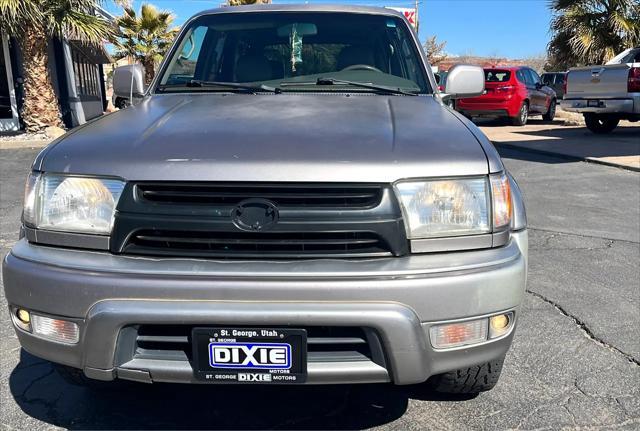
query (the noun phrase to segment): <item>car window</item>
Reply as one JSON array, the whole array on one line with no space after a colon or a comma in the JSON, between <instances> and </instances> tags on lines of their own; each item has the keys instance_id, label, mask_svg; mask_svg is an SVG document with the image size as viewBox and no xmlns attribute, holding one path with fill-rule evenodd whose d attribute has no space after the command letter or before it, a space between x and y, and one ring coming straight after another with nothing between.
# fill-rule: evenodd
<instances>
[{"instance_id":1,"label":"car window","mask_svg":"<svg viewBox=\"0 0 640 431\"><path fill-rule=\"evenodd\" d=\"M542 82L539 75L535 71L531 69L527 69L527 71L530 76L531 81L534 85Z\"/></svg>"},{"instance_id":2,"label":"car window","mask_svg":"<svg viewBox=\"0 0 640 431\"><path fill-rule=\"evenodd\" d=\"M215 14L202 16L191 23L171 57L159 81L163 88L185 86L192 80L261 84L277 87L285 81L288 89L297 84L315 83L320 77L355 81L388 86L414 92L431 93L422 59L409 29L404 20L395 17L369 14L303 12L290 13L270 12L259 13ZM344 91L344 86L325 86L318 88L306 85L303 90Z\"/></svg>"},{"instance_id":3,"label":"car window","mask_svg":"<svg viewBox=\"0 0 640 431\"><path fill-rule=\"evenodd\" d=\"M565 74L561 73L557 73L559 74L556 74L554 83L557 84L564 84L565 76Z\"/></svg>"},{"instance_id":4,"label":"car window","mask_svg":"<svg viewBox=\"0 0 640 431\"><path fill-rule=\"evenodd\" d=\"M546 85L552 85L557 77L557 75L555 74L546 73L541 76L542 82Z\"/></svg>"},{"instance_id":5,"label":"car window","mask_svg":"<svg viewBox=\"0 0 640 431\"><path fill-rule=\"evenodd\" d=\"M206 28L202 27L198 27L187 36L183 40L179 48L176 58L171 67L171 70L168 79L174 82L178 80L186 81L194 78L196 66L196 62L200 53L205 35L206 35Z\"/></svg>"},{"instance_id":6,"label":"car window","mask_svg":"<svg viewBox=\"0 0 640 431\"><path fill-rule=\"evenodd\" d=\"M518 69L516 73L516 77L518 81L524 84L530 84L530 82L531 78L530 78L527 73L526 75L524 69Z\"/></svg>"},{"instance_id":7,"label":"car window","mask_svg":"<svg viewBox=\"0 0 640 431\"><path fill-rule=\"evenodd\" d=\"M640 62L640 49L629 49L619 54L607 62L606 64L622 64L627 63Z\"/></svg>"},{"instance_id":8,"label":"car window","mask_svg":"<svg viewBox=\"0 0 640 431\"><path fill-rule=\"evenodd\" d=\"M511 77L511 72L507 70L485 69L485 82L508 82Z\"/></svg>"}]
</instances>

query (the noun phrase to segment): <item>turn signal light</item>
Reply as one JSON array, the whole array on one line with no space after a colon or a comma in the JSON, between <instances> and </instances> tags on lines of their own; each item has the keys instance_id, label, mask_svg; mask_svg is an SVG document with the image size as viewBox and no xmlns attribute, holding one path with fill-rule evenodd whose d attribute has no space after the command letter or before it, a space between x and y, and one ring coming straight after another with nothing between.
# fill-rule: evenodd
<instances>
[{"instance_id":1,"label":"turn signal light","mask_svg":"<svg viewBox=\"0 0 640 431\"><path fill-rule=\"evenodd\" d=\"M430 335L432 344L434 348L449 348L472 344L476 344L487 340L487 319L477 320L434 326L430 328Z\"/></svg>"},{"instance_id":2,"label":"turn signal light","mask_svg":"<svg viewBox=\"0 0 640 431\"><path fill-rule=\"evenodd\" d=\"M476 344L501 337L507 335L513 327L514 321L514 316L513 311L479 319L445 324L435 325L430 328L430 337L432 346L437 349L444 349Z\"/></svg>"},{"instance_id":3,"label":"turn signal light","mask_svg":"<svg viewBox=\"0 0 640 431\"><path fill-rule=\"evenodd\" d=\"M34 314L32 317L32 321L33 333L42 337L55 341L68 344L76 344L79 340L79 326L73 322L57 319L47 317Z\"/></svg>"}]
</instances>

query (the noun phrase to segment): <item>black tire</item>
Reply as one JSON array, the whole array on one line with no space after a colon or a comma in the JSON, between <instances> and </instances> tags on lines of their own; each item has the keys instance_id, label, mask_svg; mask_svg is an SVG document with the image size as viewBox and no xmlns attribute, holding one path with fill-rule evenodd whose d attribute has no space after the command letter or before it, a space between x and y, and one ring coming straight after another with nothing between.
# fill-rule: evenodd
<instances>
[{"instance_id":1,"label":"black tire","mask_svg":"<svg viewBox=\"0 0 640 431\"><path fill-rule=\"evenodd\" d=\"M587 128L594 133L599 134L606 134L612 132L617 126L620 120L621 119L610 117L594 114L585 114L584 117Z\"/></svg>"},{"instance_id":2,"label":"black tire","mask_svg":"<svg viewBox=\"0 0 640 431\"><path fill-rule=\"evenodd\" d=\"M549 107L547 111L543 116L543 120L547 122L551 122L554 120L556 113L556 99L552 99L550 103Z\"/></svg>"},{"instance_id":3,"label":"black tire","mask_svg":"<svg viewBox=\"0 0 640 431\"><path fill-rule=\"evenodd\" d=\"M115 107L119 109L123 109L127 107L127 99L118 97L118 98L115 99Z\"/></svg>"},{"instance_id":4,"label":"black tire","mask_svg":"<svg viewBox=\"0 0 640 431\"><path fill-rule=\"evenodd\" d=\"M528 119L529 113L529 105L527 101L524 101L522 104L520 109L516 117L512 117L511 120L512 125L517 126L522 126L526 125Z\"/></svg>"},{"instance_id":5,"label":"black tire","mask_svg":"<svg viewBox=\"0 0 640 431\"><path fill-rule=\"evenodd\" d=\"M496 385L499 379L504 361L504 357L498 360L472 367L453 371L432 377L428 382L432 389L439 393L458 394L475 394L490 390Z\"/></svg>"}]
</instances>

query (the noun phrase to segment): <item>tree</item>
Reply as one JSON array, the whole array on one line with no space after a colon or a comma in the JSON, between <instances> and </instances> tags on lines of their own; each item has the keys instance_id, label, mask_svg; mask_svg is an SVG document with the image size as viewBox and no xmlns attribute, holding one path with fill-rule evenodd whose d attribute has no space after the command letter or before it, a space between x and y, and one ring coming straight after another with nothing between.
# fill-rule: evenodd
<instances>
[{"instance_id":1,"label":"tree","mask_svg":"<svg viewBox=\"0 0 640 431\"><path fill-rule=\"evenodd\" d=\"M551 24L552 39L548 45L549 64L548 68L563 70L576 65L597 64L604 63L625 49L640 44L640 2L636 0L550 0L550 6L554 15Z\"/></svg>"},{"instance_id":2,"label":"tree","mask_svg":"<svg viewBox=\"0 0 640 431\"><path fill-rule=\"evenodd\" d=\"M436 36L431 36L433 37L428 37L424 45L424 48L430 65L435 66L447 59L448 55L446 54L445 49L447 43L446 41L438 42Z\"/></svg>"},{"instance_id":3,"label":"tree","mask_svg":"<svg viewBox=\"0 0 640 431\"><path fill-rule=\"evenodd\" d=\"M64 37L81 40L90 43L100 43L112 33L112 28L109 22L93 14L93 10L102 1L98 0L0 0L0 29L18 40L23 60L24 78L24 101L21 111L21 117L28 132L39 132L50 126L63 127L60 110L49 71L48 44L51 37Z\"/></svg>"},{"instance_id":4,"label":"tree","mask_svg":"<svg viewBox=\"0 0 640 431\"><path fill-rule=\"evenodd\" d=\"M543 53L541 54L537 54L523 59L523 61L526 65L530 67L539 73L542 73L547 70L548 60L547 55Z\"/></svg>"},{"instance_id":5,"label":"tree","mask_svg":"<svg viewBox=\"0 0 640 431\"><path fill-rule=\"evenodd\" d=\"M145 69L145 81L148 85L155 75L155 68L169 49L174 38L178 31L177 27L170 28L175 17L170 11L160 11L154 6L150 4L142 4L139 16L132 7L125 6L123 15L117 18L116 21L119 31L113 41L116 48L115 56L119 58L130 57L142 64Z\"/></svg>"}]
</instances>

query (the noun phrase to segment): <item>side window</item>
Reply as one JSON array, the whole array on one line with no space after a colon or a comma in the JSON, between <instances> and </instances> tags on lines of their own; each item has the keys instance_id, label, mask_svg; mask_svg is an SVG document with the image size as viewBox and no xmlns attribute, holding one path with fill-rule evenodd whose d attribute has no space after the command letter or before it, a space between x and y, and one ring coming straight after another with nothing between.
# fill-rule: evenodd
<instances>
[{"instance_id":1,"label":"side window","mask_svg":"<svg viewBox=\"0 0 640 431\"><path fill-rule=\"evenodd\" d=\"M527 69L527 70L531 77L532 83L532 84L536 85L535 84L541 83L540 77L535 71L531 69Z\"/></svg>"},{"instance_id":2,"label":"side window","mask_svg":"<svg viewBox=\"0 0 640 431\"><path fill-rule=\"evenodd\" d=\"M542 82L547 85L550 85L554 83L554 74L543 74L542 77Z\"/></svg>"}]
</instances>

